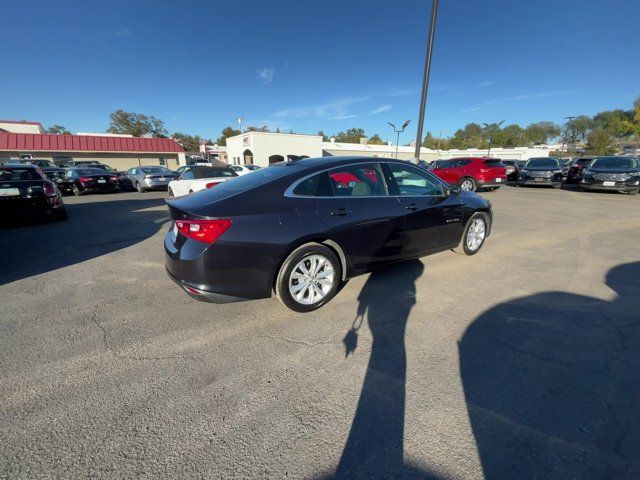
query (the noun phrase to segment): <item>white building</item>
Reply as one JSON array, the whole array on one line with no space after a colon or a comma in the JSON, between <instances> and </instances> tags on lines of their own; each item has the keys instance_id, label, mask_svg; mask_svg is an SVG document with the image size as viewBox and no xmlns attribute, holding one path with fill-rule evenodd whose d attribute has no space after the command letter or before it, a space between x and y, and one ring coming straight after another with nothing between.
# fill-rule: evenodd
<instances>
[{"instance_id":1,"label":"white building","mask_svg":"<svg viewBox=\"0 0 640 480\"><path fill-rule=\"evenodd\" d=\"M45 131L40 122L20 121L4 120L0 120L0 132L13 133L40 134L44 134Z\"/></svg>"},{"instance_id":2,"label":"white building","mask_svg":"<svg viewBox=\"0 0 640 480\"><path fill-rule=\"evenodd\" d=\"M359 156L396 158L406 160L414 159L414 147L410 146L381 145L367 144L366 139L362 139L361 143L342 143L332 140L328 142L323 142L322 137L317 135L293 134L265 132L247 132L227 139L227 162L231 164L254 164L264 167L272 163L282 161L288 158L305 157L338 156ZM544 145L544 146L507 148L492 148L490 152L491 157L504 159L519 160L526 160L532 157L548 157L550 151L555 150L555 146ZM474 156L479 157L488 155L489 151L485 149L443 150L433 150L422 147L420 151L420 159L430 161L437 159L443 159Z\"/></svg>"}]
</instances>

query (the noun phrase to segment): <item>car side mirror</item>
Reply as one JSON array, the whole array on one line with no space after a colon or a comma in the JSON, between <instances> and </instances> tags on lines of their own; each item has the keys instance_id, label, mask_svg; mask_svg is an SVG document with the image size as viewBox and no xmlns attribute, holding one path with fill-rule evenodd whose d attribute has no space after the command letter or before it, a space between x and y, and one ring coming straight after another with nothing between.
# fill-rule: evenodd
<instances>
[{"instance_id":1,"label":"car side mirror","mask_svg":"<svg viewBox=\"0 0 640 480\"><path fill-rule=\"evenodd\" d=\"M462 191L461 187L457 185L453 185L449 187L447 192L449 196L455 196L459 195Z\"/></svg>"}]
</instances>

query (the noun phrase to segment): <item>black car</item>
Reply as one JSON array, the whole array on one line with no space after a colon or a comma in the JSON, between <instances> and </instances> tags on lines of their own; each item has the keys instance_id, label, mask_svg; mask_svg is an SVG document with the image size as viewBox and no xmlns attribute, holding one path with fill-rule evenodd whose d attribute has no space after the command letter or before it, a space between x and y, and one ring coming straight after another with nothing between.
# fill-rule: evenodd
<instances>
[{"instance_id":1,"label":"black car","mask_svg":"<svg viewBox=\"0 0 640 480\"><path fill-rule=\"evenodd\" d=\"M29 164L34 165L40 168L47 178L56 184L65 174L67 170L58 166L50 160L36 159L28 159L19 161L23 164Z\"/></svg>"},{"instance_id":2,"label":"black car","mask_svg":"<svg viewBox=\"0 0 640 480\"><path fill-rule=\"evenodd\" d=\"M622 193L637 194L640 188L640 167L638 162L635 158L620 156L605 156L594 158L583 172L580 187L589 190L614 190Z\"/></svg>"},{"instance_id":3,"label":"black car","mask_svg":"<svg viewBox=\"0 0 640 480\"><path fill-rule=\"evenodd\" d=\"M560 160L550 157L535 157L528 160L519 171L517 181L517 186L536 185L541 185L552 186L556 188L561 188L563 178Z\"/></svg>"},{"instance_id":4,"label":"black car","mask_svg":"<svg viewBox=\"0 0 640 480\"><path fill-rule=\"evenodd\" d=\"M61 193L54 183L46 179L44 173L36 166L28 164L26 165L0 165L0 221L8 219L15 219L26 216L37 216L60 220L65 220L67 216Z\"/></svg>"},{"instance_id":5,"label":"black car","mask_svg":"<svg viewBox=\"0 0 640 480\"><path fill-rule=\"evenodd\" d=\"M526 162L519 160L502 160L502 162L507 168L506 174L507 178L507 181L516 181L518 176L519 171Z\"/></svg>"},{"instance_id":6,"label":"black car","mask_svg":"<svg viewBox=\"0 0 640 480\"><path fill-rule=\"evenodd\" d=\"M565 183L571 184L580 183L582 177L582 173L585 168L590 164L593 159L592 157L576 158L568 169L567 176Z\"/></svg>"},{"instance_id":7,"label":"black car","mask_svg":"<svg viewBox=\"0 0 640 480\"><path fill-rule=\"evenodd\" d=\"M127 177L125 171L120 171L113 168L108 165L104 164L92 164L88 165L89 168L102 170L113 176L117 178L118 187L122 190L133 190L133 186L130 181Z\"/></svg>"},{"instance_id":8,"label":"black car","mask_svg":"<svg viewBox=\"0 0 640 480\"><path fill-rule=\"evenodd\" d=\"M68 168L65 177L57 183L62 192L70 192L77 196L87 193L106 193L118 191L118 181L117 177L99 169L87 167Z\"/></svg>"},{"instance_id":9,"label":"black car","mask_svg":"<svg viewBox=\"0 0 640 480\"><path fill-rule=\"evenodd\" d=\"M459 186L450 186L428 171L403 161L362 157L324 157L282 162L187 196L167 200L173 223L165 238L165 261L169 276L194 298L218 303L270 297L274 292L286 306L295 311L306 312L320 307L331 299L345 280L386 264L416 258L461 246L465 254L472 255L479 251L492 227L491 203L472 192L462 192Z\"/></svg>"}]
</instances>

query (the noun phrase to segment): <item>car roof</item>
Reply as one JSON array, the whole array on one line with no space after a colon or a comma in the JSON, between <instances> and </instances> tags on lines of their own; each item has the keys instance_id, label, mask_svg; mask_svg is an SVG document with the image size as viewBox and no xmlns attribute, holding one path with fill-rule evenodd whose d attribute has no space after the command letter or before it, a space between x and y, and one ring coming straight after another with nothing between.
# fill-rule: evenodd
<instances>
[{"instance_id":1,"label":"car roof","mask_svg":"<svg viewBox=\"0 0 640 480\"><path fill-rule=\"evenodd\" d=\"M0 168L7 169L24 169L26 168L35 169L39 168L35 165L31 164L2 164L1 166L0 164Z\"/></svg>"},{"instance_id":2,"label":"car roof","mask_svg":"<svg viewBox=\"0 0 640 480\"><path fill-rule=\"evenodd\" d=\"M359 156L332 156L328 157L322 157L306 158L298 160L278 162L270 166L283 167L302 167L306 168L325 167L334 167L362 161L378 162L382 161L390 163L406 164L410 162L406 160L398 160L390 158L381 157Z\"/></svg>"}]
</instances>

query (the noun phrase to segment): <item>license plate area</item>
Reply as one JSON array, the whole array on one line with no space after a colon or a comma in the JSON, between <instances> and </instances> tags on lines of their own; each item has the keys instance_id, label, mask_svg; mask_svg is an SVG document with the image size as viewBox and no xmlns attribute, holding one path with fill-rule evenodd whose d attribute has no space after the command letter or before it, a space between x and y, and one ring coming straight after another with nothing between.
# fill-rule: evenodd
<instances>
[{"instance_id":1,"label":"license plate area","mask_svg":"<svg viewBox=\"0 0 640 480\"><path fill-rule=\"evenodd\" d=\"M615 186L615 182L613 181L604 181L603 184L603 186Z\"/></svg>"},{"instance_id":2,"label":"license plate area","mask_svg":"<svg viewBox=\"0 0 640 480\"><path fill-rule=\"evenodd\" d=\"M495 181L496 182L498 183L502 182L502 178L496 178Z\"/></svg>"},{"instance_id":3,"label":"license plate area","mask_svg":"<svg viewBox=\"0 0 640 480\"><path fill-rule=\"evenodd\" d=\"M534 181L539 182L545 181L544 180L544 178L543 178L537 177L539 178L535 178Z\"/></svg>"},{"instance_id":4,"label":"license plate area","mask_svg":"<svg viewBox=\"0 0 640 480\"><path fill-rule=\"evenodd\" d=\"M18 188L0 188L0 196L20 196L20 192Z\"/></svg>"},{"instance_id":5,"label":"license plate area","mask_svg":"<svg viewBox=\"0 0 640 480\"><path fill-rule=\"evenodd\" d=\"M106 180L102 179L98 179L97 182L102 184L106 183Z\"/></svg>"}]
</instances>

